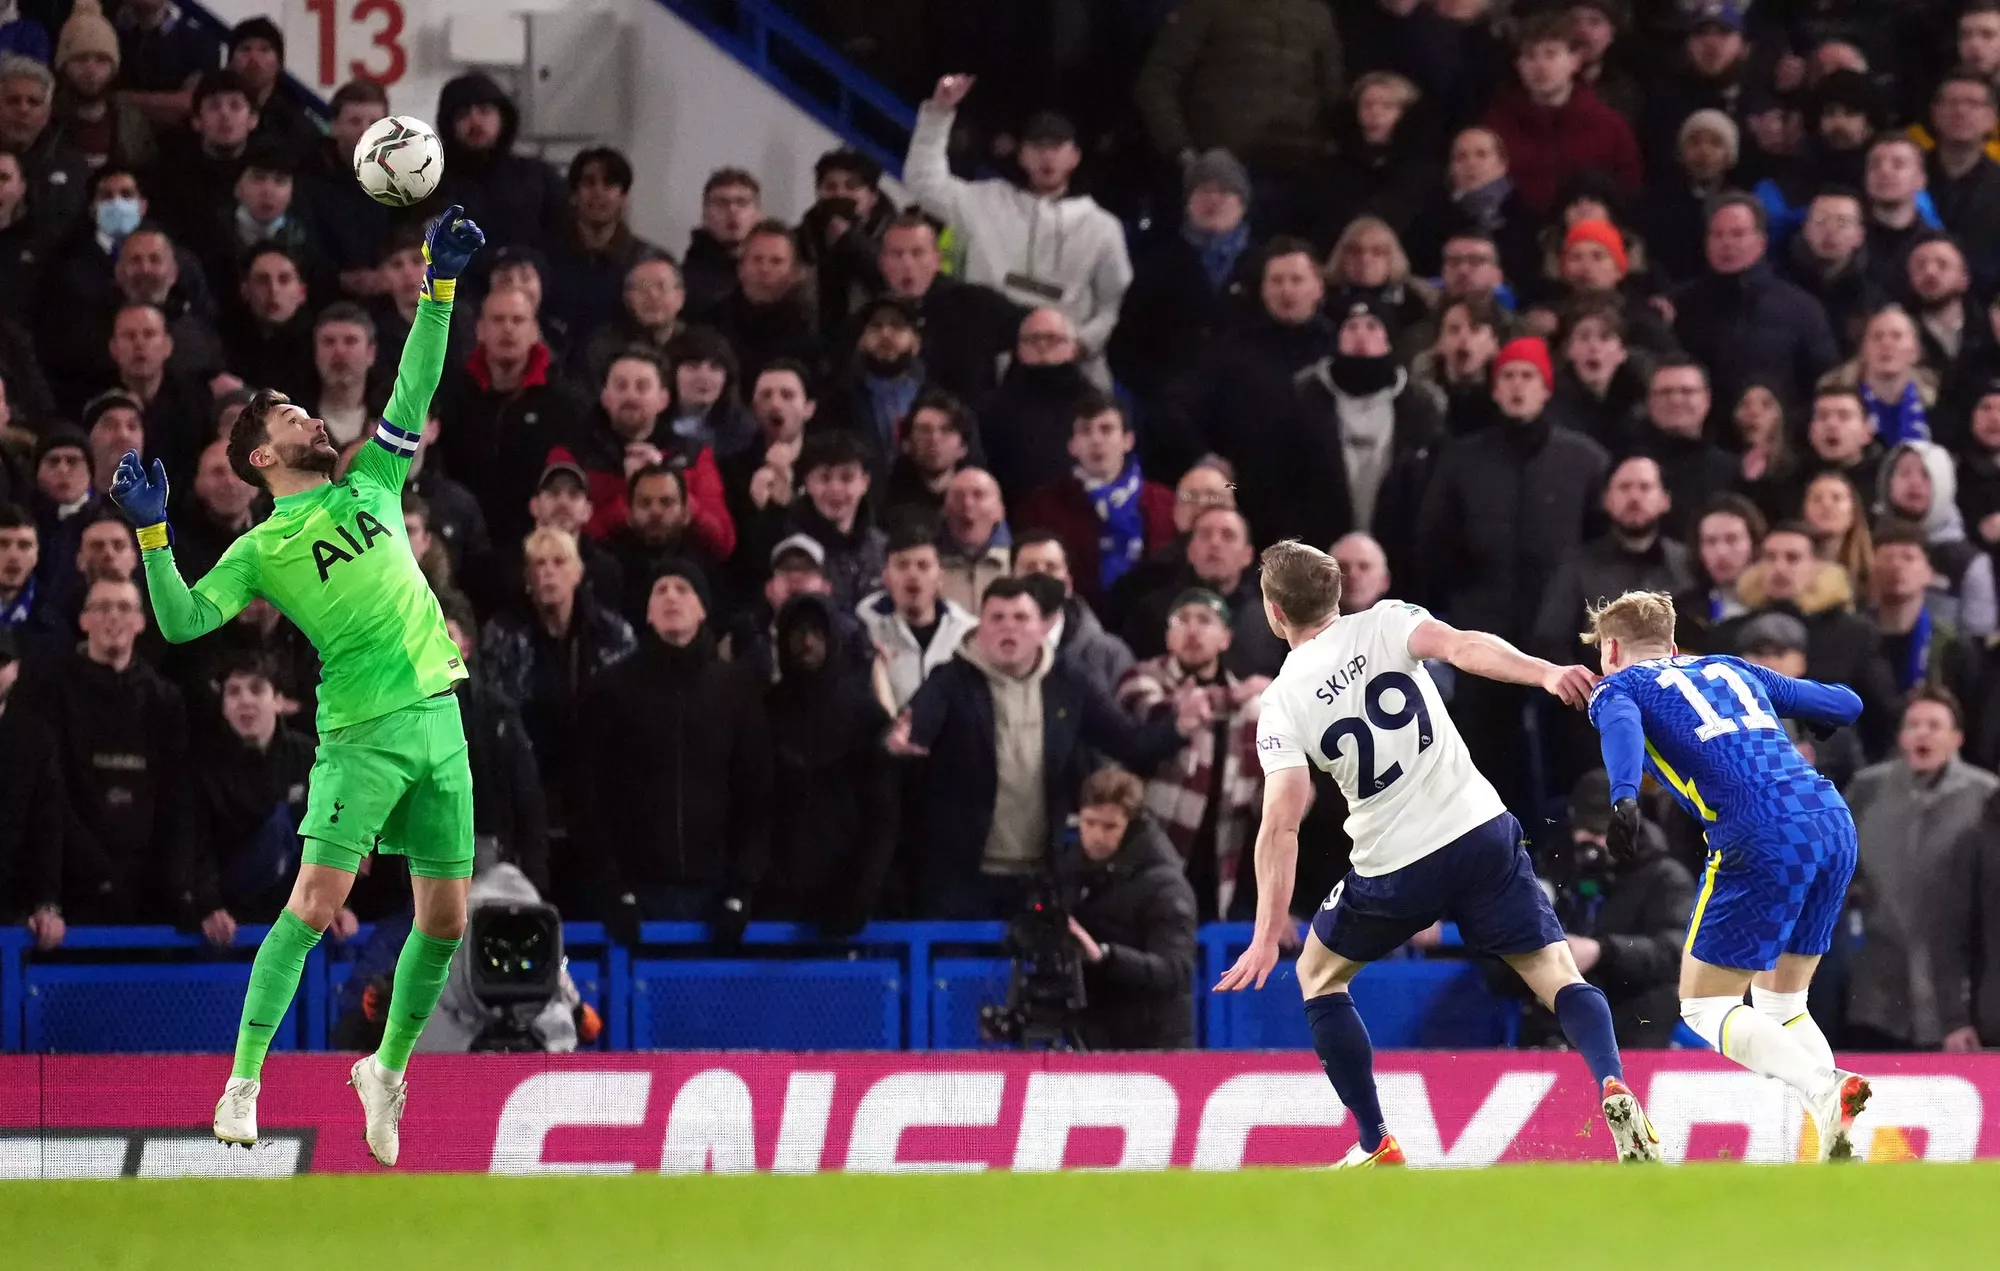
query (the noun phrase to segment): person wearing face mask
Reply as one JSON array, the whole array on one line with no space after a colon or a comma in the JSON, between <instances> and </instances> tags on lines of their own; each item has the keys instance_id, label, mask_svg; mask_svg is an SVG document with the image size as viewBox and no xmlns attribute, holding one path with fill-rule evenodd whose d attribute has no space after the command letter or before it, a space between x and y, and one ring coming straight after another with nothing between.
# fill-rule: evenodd
<instances>
[{"instance_id":1,"label":"person wearing face mask","mask_svg":"<svg viewBox=\"0 0 2000 1271\"><path fill-rule=\"evenodd\" d=\"M1440 438L1443 422L1430 397L1410 389L1409 377L1391 354L1389 327L1379 301L1357 300L1345 307L1333 352L1307 369L1298 380L1301 408L1301 456L1296 471L1295 513L1287 526L1264 532L1326 544L1354 530L1368 531L1384 544L1393 568L1410 567L1408 534L1430 469L1430 451Z\"/></svg>"}]
</instances>

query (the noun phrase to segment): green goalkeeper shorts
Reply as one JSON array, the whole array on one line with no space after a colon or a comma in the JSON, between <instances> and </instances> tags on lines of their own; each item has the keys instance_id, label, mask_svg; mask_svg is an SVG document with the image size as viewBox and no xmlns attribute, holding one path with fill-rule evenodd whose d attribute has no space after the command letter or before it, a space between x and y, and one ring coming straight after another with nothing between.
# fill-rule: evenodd
<instances>
[{"instance_id":1,"label":"green goalkeeper shorts","mask_svg":"<svg viewBox=\"0 0 2000 1271\"><path fill-rule=\"evenodd\" d=\"M301 829L304 862L355 873L370 850L404 856L413 876L448 879L470 877L474 866L472 788L467 746L457 696L448 692L379 717L323 734L311 772L308 808Z\"/></svg>"}]
</instances>

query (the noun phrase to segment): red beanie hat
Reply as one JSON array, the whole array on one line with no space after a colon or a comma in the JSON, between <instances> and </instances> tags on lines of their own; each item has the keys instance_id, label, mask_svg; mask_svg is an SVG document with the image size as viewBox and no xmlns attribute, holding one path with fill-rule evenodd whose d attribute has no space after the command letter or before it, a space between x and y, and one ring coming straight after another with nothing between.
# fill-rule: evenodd
<instances>
[{"instance_id":1,"label":"red beanie hat","mask_svg":"<svg viewBox=\"0 0 2000 1271\"><path fill-rule=\"evenodd\" d=\"M1539 337L1529 336L1515 339L1501 349L1493 364L1493 375L1496 381L1500 370L1512 362L1526 362L1538 371L1546 389L1553 390L1553 367L1550 353L1544 340Z\"/></svg>"},{"instance_id":2,"label":"red beanie hat","mask_svg":"<svg viewBox=\"0 0 2000 1271\"><path fill-rule=\"evenodd\" d=\"M1626 248L1622 235L1616 227L1607 221L1593 219L1579 222L1570 228L1564 243L1564 250L1580 242L1594 242L1604 247L1614 259L1621 276L1630 272Z\"/></svg>"}]
</instances>

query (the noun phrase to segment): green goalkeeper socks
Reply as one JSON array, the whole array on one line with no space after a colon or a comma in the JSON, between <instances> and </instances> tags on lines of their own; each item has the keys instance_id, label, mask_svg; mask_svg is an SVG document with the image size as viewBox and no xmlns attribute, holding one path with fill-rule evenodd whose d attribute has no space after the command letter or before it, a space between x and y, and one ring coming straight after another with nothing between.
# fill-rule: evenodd
<instances>
[{"instance_id":1,"label":"green goalkeeper socks","mask_svg":"<svg viewBox=\"0 0 2000 1271\"><path fill-rule=\"evenodd\" d=\"M410 1054L427 1021L439 1001L448 977L451 960L461 941L435 938L413 928L401 951L395 971L389 1016L375 1062L389 1073L399 1077L408 1064Z\"/></svg>"},{"instance_id":2,"label":"green goalkeeper socks","mask_svg":"<svg viewBox=\"0 0 2000 1271\"><path fill-rule=\"evenodd\" d=\"M296 994L308 955L322 936L289 909L282 911L256 953L243 1008L232 1074L236 1078L258 1079L275 1032Z\"/></svg>"}]
</instances>

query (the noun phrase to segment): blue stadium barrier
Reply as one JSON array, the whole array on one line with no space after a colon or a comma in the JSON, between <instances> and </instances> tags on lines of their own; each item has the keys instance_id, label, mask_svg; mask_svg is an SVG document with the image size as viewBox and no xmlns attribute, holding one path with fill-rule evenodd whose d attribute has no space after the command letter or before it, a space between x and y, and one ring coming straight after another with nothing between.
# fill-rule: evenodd
<instances>
[{"instance_id":1,"label":"blue stadium barrier","mask_svg":"<svg viewBox=\"0 0 2000 1271\"><path fill-rule=\"evenodd\" d=\"M703 923L645 923L636 952L610 943L601 923L566 923L564 934L571 978L606 1023L599 1045L611 1049L961 1049L977 1047L979 1007L1003 999L1010 967L1003 954L1004 923L873 922L851 941L827 941L811 926L751 923L741 948L716 958ZM25 928L0 929L0 1052L211 1052L231 1049L254 950L268 928L244 927L227 950L166 927L75 927L55 954L37 954ZM1474 963L1392 957L1357 979L1353 990L1380 1047L1485 1047L1513 1043L1518 1025L1517 1007L1492 997ZM1200 932L1193 991L1198 1044L1225 1049L1288 1048L1308 1045L1291 965L1283 963L1265 990L1220 996L1208 990L1249 941L1250 924L1212 924ZM325 1050L334 1029L340 995L372 930L366 926L348 941L324 940L308 960L299 997L278 1031L278 1049ZM1457 945L1457 932L1446 929L1444 944Z\"/></svg>"}]
</instances>

